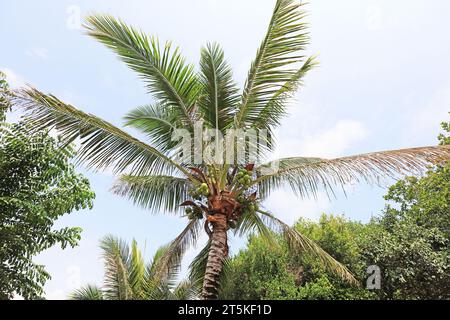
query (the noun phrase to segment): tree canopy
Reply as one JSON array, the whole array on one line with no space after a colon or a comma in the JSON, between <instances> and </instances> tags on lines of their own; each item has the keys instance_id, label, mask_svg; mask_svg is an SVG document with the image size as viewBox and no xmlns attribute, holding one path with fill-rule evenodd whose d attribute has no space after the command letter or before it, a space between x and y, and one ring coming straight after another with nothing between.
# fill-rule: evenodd
<instances>
[{"instance_id":1,"label":"tree canopy","mask_svg":"<svg viewBox=\"0 0 450 320\"><path fill-rule=\"evenodd\" d=\"M75 210L91 208L93 204L94 194L87 179L76 172L71 160L75 154L71 145L62 145L45 131L37 132L24 122L12 124L0 122L0 299L8 299L17 294L26 299L39 298L43 293L43 286L50 277L42 265L38 265L33 262L33 257L45 250L55 245L59 245L63 248L77 245L81 232L81 228L63 228L56 231L53 227L55 222L58 218Z\"/></svg>"}]
</instances>

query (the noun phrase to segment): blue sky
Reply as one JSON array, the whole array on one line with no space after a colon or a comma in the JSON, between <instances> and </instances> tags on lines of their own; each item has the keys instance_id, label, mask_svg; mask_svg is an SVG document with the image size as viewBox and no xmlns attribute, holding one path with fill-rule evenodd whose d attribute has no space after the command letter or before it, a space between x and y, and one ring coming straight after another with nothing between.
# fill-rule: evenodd
<instances>
[{"instance_id":1,"label":"blue sky","mask_svg":"<svg viewBox=\"0 0 450 320\"><path fill-rule=\"evenodd\" d=\"M322 65L310 73L303 88L289 109L290 117L285 120L278 134L279 156L305 155L332 157L373 151L435 144L440 121L449 120L450 102L450 43L448 39L450 2L445 0L386 1L382 0L312 0L308 6L312 40L308 53L318 55ZM0 70L5 71L14 86L29 83L46 92L50 92L83 110L104 118L119 126L122 122L121 117L132 108L151 101L138 77L104 47L82 33L77 24L78 18L93 12L113 14L151 34L180 46L188 61L198 63L201 45L209 41L220 42L234 70L235 79L242 85L250 63L265 32L275 0L216 0L124 1L112 0L83 1L75 0L49 1L2 0L0 4L0 34L2 41L0 52ZM101 283L103 269L97 241L106 234L113 234L128 240L135 238L145 250L147 258L161 245L167 243L182 229L185 222L176 216L152 215L109 193L114 177L107 173L95 174L80 168L90 179L97 196L93 210L74 213L59 220L58 226L81 226L84 230L80 246L74 249L50 249L35 260L45 265L54 278L46 284L47 298L63 298L74 288L87 283ZM318 199L299 200L284 190L276 191L265 205L289 223L300 217L315 219L323 212L344 214L350 218L365 221L382 211L384 188L361 185L350 186L348 196L339 195L338 199L328 200L325 194L319 194ZM235 253L245 242L233 238L231 245ZM194 255L195 250L190 250L187 260Z\"/></svg>"}]
</instances>

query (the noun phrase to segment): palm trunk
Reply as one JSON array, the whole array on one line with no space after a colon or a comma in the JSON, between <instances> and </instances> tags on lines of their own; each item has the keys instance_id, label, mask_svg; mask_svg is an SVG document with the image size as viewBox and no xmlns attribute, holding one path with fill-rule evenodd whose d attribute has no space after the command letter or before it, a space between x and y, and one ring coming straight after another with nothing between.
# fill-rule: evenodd
<instances>
[{"instance_id":1,"label":"palm trunk","mask_svg":"<svg viewBox=\"0 0 450 320\"><path fill-rule=\"evenodd\" d=\"M223 264L228 254L227 233L227 220L225 215L216 213L211 236L211 244L206 267L202 295L205 300L214 300L218 298L218 293L220 282L220 276L223 268Z\"/></svg>"}]
</instances>

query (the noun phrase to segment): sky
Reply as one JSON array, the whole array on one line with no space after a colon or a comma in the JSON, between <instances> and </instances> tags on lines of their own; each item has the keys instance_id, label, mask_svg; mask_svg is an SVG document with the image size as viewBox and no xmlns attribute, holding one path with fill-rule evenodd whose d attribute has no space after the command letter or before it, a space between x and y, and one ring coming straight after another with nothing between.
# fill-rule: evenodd
<instances>
[{"instance_id":1,"label":"sky","mask_svg":"<svg viewBox=\"0 0 450 320\"><path fill-rule=\"evenodd\" d=\"M396 0L311 0L307 7L312 41L307 53L318 55L321 65L307 76L305 84L289 107L289 115L277 132L278 146L276 154L280 156L309 156L336 157L367 152L436 144L440 121L449 121L450 101L450 43L448 39L450 2L446 0ZM135 74L110 51L84 34L80 26L83 17L91 13L108 13L119 17L149 34L158 36L161 41L171 40L181 48L188 61L198 64L201 47L210 41L220 43L240 85L244 83L249 66L266 31L275 0L170 0L166 1L72 0L50 1L0 0L0 67L14 87L30 84L45 92L51 93L86 112L99 116L117 125L122 125L122 116L133 108L153 101ZM154 216L109 192L115 178L109 173L92 173L79 166L78 170L89 178L96 197L93 210L72 213L60 219L55 227L78 226L84 229L79 247L63 250L52 247L34 260L45 265L52 278L45 286L47 299L64 299L74 289L88 283L101 284L103 273L99 240L109 233L129 241L136 238L148 259L162 245L173 239L186 223L182 218L162 214ZM298 199L287 190L277 190L263 205L290 224L301 217L317 220L322 213L344 214L349 218L365 222L380 214L385 204L383 196L390 181L384 181L382 186L353 185L349 187L347 196L338 193L337 199L329 199L323 191L314 199ZM246 244L244 239L231 239L231 252L235 253ZM181 277L186 275L186 267L198 248L187 252Z\"/></svg>"}]
</instances>

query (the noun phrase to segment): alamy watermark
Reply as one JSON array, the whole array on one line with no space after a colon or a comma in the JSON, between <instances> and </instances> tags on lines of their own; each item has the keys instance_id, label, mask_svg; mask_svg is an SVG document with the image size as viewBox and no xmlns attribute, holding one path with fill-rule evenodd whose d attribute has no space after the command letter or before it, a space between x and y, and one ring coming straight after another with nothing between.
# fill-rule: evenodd
<instances>
[{"instance_id":1,"label":"alamy watermark","mask_svg":"<svg viewBox=\"0 0 450 320\"><path fill-rule=\"evenodd\" d=\"M371 290L380 290L381 288L381 270L379 266L375 265L372 265L367 268L366 272L369 276L366 281L366 289Z\"/></svg>"},{"instance_id":2,"label":"alamy watermark","mask_svg":"<svg viewBox=\"0 0 450 320\"><path fill-rule=\"evenodd\" d=\"M267 129L229 129L224 133L220 130L212 128L204 128L203 121L198 121L193 124L193 130L189 130L184 128L174 130L171 139L176 144L175 148L176 152L174 156L178 162L185 164L191 164L222 165L226 164L235 166L249 164L262 165L266 159L265 151L270 149L272 143L271 136ZM279 161L272 161L263 166L259 166L259 170L264 174L271 174L277 172L279 168Z\"/></svg>"}]
</instances>

